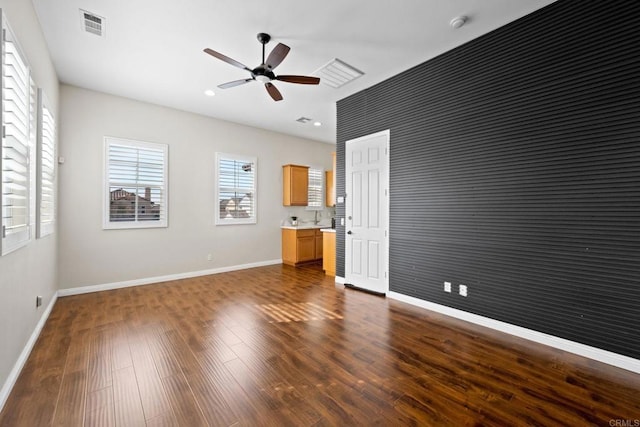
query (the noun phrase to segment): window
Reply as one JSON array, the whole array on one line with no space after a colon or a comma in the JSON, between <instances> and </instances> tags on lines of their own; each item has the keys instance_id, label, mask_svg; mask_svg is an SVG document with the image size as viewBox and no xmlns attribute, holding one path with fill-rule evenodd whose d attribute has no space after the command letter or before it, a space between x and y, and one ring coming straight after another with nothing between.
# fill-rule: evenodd
<instances>
[{"instance_id":1,"label":"window","mask_svg":"<svg viewBox=\"0 0 640 427\"><path fill-rule=\"evenodd\" d=\"M2 146L0 160L1 190L2 255L6 254L27 244L31 237L31 230L33 209L31 205L32 199L33 171L31 165L35 140L36 90L30 75L28 66L7 23L2 19L2 71L1 75L2 99Z\"/></svg>"},{"instance_id":2,"label":"window","mask_svg":"<svg viewBox=\"0 0 640 427\"><path fill-rule=\"evenodd\" d=\"M48 102L45 98L43 91L39 88L38 93L38 123L39 123L37 139L38 146L37 173L37 195L38 205L36 213L37 215L37 237L41 238L53 233L54 229L55 213L55 169L56 147L56 136L55 121Z\"/></svg>"},{"instance_id":3,"label":"window","mask_svg":"<svg viewBox=\"0 0 640 427\"><path fill-rule=\"evenodd\" d=\"M216 153L216 175L218 180L217 185L215 223L219 225L236 224L255 224L257 220L256 188L257 166L257 159L253 157L247 157L228 154Z\"/></svg>"},{"instance_id":4,"label":"window","mask_svg":"<svg viewBox=\"0 0 640 427\"><path fill-rule=\"evenodd\" d=\"M309 167L308 174L309 179L308 186L308 204L306 210L323 210L325 201L323 181L324 171L322 168L318 168L311 166L313 167Z\"/></svg>"},{"instance_id":5,"label":"window","mask_svg":"<svg viewBox=\"0 0 640 427\"><path fill-rule=\"evenodd\" d=\"M168 212L167 208L168 192L167 180L168 146L164 144L127 140L109 137L105 137L105 191L104 200L105 204L103 226L106 229L141 228L167 227Z\"/></svg>"}]
</instances>

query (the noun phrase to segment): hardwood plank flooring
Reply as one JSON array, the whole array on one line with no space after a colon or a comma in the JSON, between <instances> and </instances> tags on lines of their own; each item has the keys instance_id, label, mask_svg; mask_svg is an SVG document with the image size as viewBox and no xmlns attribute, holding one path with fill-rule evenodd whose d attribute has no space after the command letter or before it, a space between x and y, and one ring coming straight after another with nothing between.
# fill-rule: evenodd
<instances>
[{"instance_id":1,"label":"hardwood plank flooring","mask_svg":"<svg viewBox=\"0 0 640 427\"><path fill-rule=\"evenodd\" d=\"M319 266L272 266L158 284L59 298L0 416L0 426L317 426L377 425L456 426L613 426L640 425L640 375L398 302L334 285L333 278L324 276Z\"/></svg>"}]
</instances>

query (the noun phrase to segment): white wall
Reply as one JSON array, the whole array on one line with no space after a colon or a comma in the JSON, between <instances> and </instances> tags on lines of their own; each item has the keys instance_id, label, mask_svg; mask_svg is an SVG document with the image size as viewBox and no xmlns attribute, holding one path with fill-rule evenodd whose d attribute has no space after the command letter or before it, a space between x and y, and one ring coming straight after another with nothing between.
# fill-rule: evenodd
<instances>
[{"instance_id":1,"label":"white wall","mask_svg":"<svg viewBox=\"0 0 640 427\"><path fill-rule=\"evenodd\" d=\"M19 249L0 258L0 407L2 403L3 394L7 389L9 376L28 340L57 289L56 272L57 250L57 232L42 239L35 239L27 246ZM58 80L48 52L47 46L34 10L31 1L0 0L0 8L7 19L31 67L35 83L45 91L55 114L58 104ZM35 303L37 294L43 296L43 305L37 309Z\"/></svg>"},{"instance_id":2,"label":"white wall","mask_svg":"<svg viewBox=\"0 0 640 427\"><path fill-rule=\"evenodd\" d=\"M292 211L302 216L313 217L313 213L282 207L282 164L312 164L330 168L333 145L298 138L66 85L61 85L61 154L66 159L60 170L60 230L59 283L61 289L110 283L281 259L280 223ZM105 135L169 144L169 227L165 229L102 230L103 166L103 139ZM228 153L256 156L258 160L258 224L252 225L214 226L214 160L217 151ZM213 261L206 261L209 253L213 254Z\"/></svg>"}]
</instances>

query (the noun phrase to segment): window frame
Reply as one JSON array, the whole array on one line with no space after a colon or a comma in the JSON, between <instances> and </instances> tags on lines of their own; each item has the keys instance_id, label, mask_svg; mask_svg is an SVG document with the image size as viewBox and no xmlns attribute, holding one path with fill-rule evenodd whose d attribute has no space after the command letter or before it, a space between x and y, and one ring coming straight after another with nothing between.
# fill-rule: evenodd
<instances>
[{"instance_id":1,"label":"window frame","mask_svg":"<svg viewBox=\"0 0 640 427\"><path fill-rule=\"evenodd\" d=\"M258 164L257 157L251 156L233 154L216 152L215 157L215 181L214 222L216 226L223 225L238 225L257 224L258 200L257 194L258 188ZM253 186L252 190L253 198L253 204L252 215L247 218L220 218L220 196L221 192L220 165L220 160L231 160L240 162L253 164ZM238 189L243 187L237 187Z\"/></svg>"},{"instance_id":2,"label":"window frame","mask_svg":"<svg viewBox=\"0 0 640 427\"><path fill-rule=\"evenodd\" d=\"M57 133L55 117L51 108L49 108L49 102L43 90L39 87L38 94L37 161L36 170L36 196L37 202L36 211L36 234L37 238L42 238L54 233L56 220L57 198L57 187L56 183L57 179ZM51 199L50 204L51 212L45 212L44 192L47 188L51 193ZM45 133L45 111L49 113L51 130ZM48 216L50 220L44 219ZM50 142L47 135L50 135Z\"/></svg>"},{"instance_id":3,"label":"window frame","mask_svg":"<svg viewBox=\"0 0 640 427\"><path fill-rule=\"evenodd\" d=\"M0 34L0 50L2 58L0 62L0 100L2 104L0 111L0 123L2 127L2 142L0 146L0 191L2 195L0 199L0 255L4 256L30 243L32 239L35 219L35 201L34 197L35 189L35 164L37 89L33 80L29 64L18 42L5 17L4 13L0 10L1 29ZM9 113L4 106L10 102L5 92L10 85L4 81L9 77L5 73L5 67L10 68L5 59L9 53L8 44L10 43L15 52L11 54L16 57L23 69L20 74L25 85L22 89L26 100L26 111L19 111L15 113ZM6 203L9 198L5 196L5 184L9 183L5 176L6 171L24 178L24 223L19 225L14 231L7 232L8 212ZM24 141L14 136L13 137L24 150L15 150L23 152L21 156L25 160L22 165L23 172L5 169L4 160L11 158L4 151L9 148L5 143L5 138L8 138L5 112L8 117L18 118L17 114L24 116ZM18 88L11 91L16 92Z\"/></svg>"},{"instance_id":4,"label":"window frame","mask_svg":"<svg viewBox=\"0 0 640 427\"><path fill-rule=\"evenodd\" d=\"M308 201L305 210L310 211L320 211L324 210L325 206L325 189L326 185L325 180L325 170L323 167L310 165L308 171L309 178L307 200ZM320 186L319 193L318 205L311 205L312 199L311 195L312 187L312 171L318 171L319 177Z\"/></svg>"},{"instance_id":5,"label":"window frame","mask_svg":"<svg viewBox=\"0 0 640 427\"><path fill-rule=\"evenodd\" d=\"M116 137L104 136L104 143L103 205L103 230L131 229L168 228L169 204L168 162L169 160L168 145L166 144L128 139ZM138 149L161 151L163 155L163 173L160 220L138 220L139 213L137 207L134 209L135 219L131 221L110 221L110 212L111 190L112 183L109 178L110 162L109 150L112 145ZM129 184L138 187L139 181ZM123 184L117 182L117 186Z\"/></svg>"}]
</instances>

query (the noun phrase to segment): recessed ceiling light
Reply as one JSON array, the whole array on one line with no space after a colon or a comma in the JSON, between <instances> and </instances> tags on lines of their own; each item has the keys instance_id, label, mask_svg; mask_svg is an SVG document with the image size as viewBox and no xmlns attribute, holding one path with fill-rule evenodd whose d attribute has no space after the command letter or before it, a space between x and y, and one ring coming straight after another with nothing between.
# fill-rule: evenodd
<instances>
[{"instance_id":1,"label":"recessed ceiling light","mask_svg":"<svg viewBox=\"0 0 640 427\"><path fill-rule=\"evenodd\" d=\"M318 121L317 121L312 124L317 127L318 127L322 125L322 123Z\"/></svg>"},{"instance_id":2,"label":"recessed ceiling light","mask_svg":"<svg viewBox=\"0 0 640 427\"><path fill-rule=\"evenodd\" d=\"M213 91L214 90L208 89L204 91L204 94L207 96L211 96L209 97L215 96L215 92Z\"/></svg>"}]
</instances>

